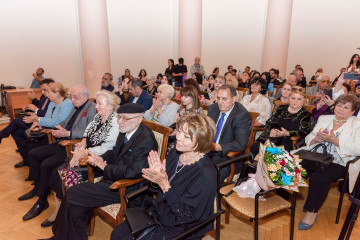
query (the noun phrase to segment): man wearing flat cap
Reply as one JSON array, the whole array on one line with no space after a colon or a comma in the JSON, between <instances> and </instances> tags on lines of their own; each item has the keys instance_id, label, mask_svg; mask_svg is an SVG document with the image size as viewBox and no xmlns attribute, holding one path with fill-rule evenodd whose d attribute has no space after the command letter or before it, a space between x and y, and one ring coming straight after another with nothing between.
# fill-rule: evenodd
<instances>
[{"instance_id":1,"label":"man wearing flat cap","mask_svg":"<svg viewBox=\"0 0 360 240\"><path fill-rule=\"evenodd\" d=\"M141 124L144 111L144 106L134 103L129 103L120 107L118 111L118 121L120 133L117 140L117 143L113 150L108 151L101 156L91 153L88 158L88 163L103 170L103 179L96 183L86 182L71 187L67 192L65 197L62 202L56 219L53 228L54 237L49 239L87 239L87 222L93 211L97 207L104 206L120 202L119 191L114 191L109 188L112 183L118 180L125 179L134 179L142 177L141 169L148 167L148 155L150 151L158 149L157 143L153 133L149 128ZM131 192L142 186L141 183L127 188L127 192ZM139 202L132 202L129 206L139 206Z\"/></svg>"}]
</instances>

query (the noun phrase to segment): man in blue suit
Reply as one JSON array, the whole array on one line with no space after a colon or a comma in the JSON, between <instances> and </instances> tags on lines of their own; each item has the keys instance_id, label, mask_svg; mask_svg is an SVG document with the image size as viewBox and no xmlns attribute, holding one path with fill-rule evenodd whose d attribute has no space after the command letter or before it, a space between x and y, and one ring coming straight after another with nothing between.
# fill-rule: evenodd
<instances>
[{"instance_id":1,"label":"man in blue suit","mask_svg":"<svg viewBox=\"0 0 360 240\"><path fill-rule=\"evenodd\" d=\"M133 79L128 82L128 85L129 93L131 93L131 97L126 101L123 94L123 90L122 87L119 87L119 92L121 100L121 105L125 104L126 103L136 103L141 105L144 106L145 111L151 108L151 107L153 103L152 96L148 93L142 89L142 81L138 79Z\"/></svg>"}]
</instances>

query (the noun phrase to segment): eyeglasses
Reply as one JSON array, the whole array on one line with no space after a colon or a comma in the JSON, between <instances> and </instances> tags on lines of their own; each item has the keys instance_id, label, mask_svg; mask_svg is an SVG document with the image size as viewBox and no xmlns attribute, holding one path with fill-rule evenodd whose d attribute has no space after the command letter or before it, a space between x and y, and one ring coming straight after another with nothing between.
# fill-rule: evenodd
<instances>
[{"instance_id":1,"label":"eyeglasses","mask_svg":"<svg viewBox=\"0 0 360 240\"><path fill-rule=\"evenodd\" d=\"M326 80L322 80L319 82L324 83L330 83L330 81Z\"/></svg>"},{"instance_id":2,"label":"eyeglasses","mask_svg":"<svg viewBox=\"0 0 360 240\"><path fill-rule=\"evenodd\" d=\"M81 96L71 95L70 97L71 99L78 100L82 98Z\"/></svg>"},{"instance_id":3,"label":"eyeglasses","mask_svg":"<svg viewBox=\"0 0 360 240\"><path fill-rule=\"evenodd\" d=\"M119 115L118 118L119 122L121 119L123 122L127 122L129 120L140 117L138 116L130 118L126 118Z\"/></svg>"}]
</instances>

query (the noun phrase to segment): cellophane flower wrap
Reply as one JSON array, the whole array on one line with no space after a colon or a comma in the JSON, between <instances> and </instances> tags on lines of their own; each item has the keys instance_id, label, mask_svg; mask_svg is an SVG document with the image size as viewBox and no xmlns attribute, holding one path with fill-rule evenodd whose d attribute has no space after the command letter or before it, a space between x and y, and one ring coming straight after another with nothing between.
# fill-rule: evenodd
<instances>
[{"instance_id":1,"label":"cellophane flower wrap","mask_svg":"<svg viewBox=\"0 0 360 240\"><path fill-rule=\"evenodd\" d=\"M307 186L303 179L306 174L306 170L302 168L301 164L301 160L298 156L294 156L289 153L285 150L283 146L281 147L274 146L268 139L264 144L260 144L260 149L258 157L257 172L256 170L255 178L260 187L264 190L275 188L283 188L294 191L299 192L299 186Z\"/></svg>"}]
</instances>

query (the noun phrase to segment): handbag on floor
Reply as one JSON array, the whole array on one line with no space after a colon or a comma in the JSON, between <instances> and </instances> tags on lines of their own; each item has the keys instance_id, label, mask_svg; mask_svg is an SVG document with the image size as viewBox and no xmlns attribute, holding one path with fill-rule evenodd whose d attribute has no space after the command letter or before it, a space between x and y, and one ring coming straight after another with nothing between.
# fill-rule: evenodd
<instances>
[{"instance_id":1,"label":"handbag on floor","mask_svg":"<svg viewBox=\"0 0 360 240\"><path fill-rule=\"evenodd\" d=\"M124 215L134 239L139 240L151 239L151 234L156 231L157 227L160 226L156 220L152 215L152 213L148 211L143 207L136 207L132 208L129 208L124 210Z\"/></svg>"},{"instance_id":2,"label":"handbag on floor","mask_svg":"<svg viewBox=\"0 0 360 240\"><path fill-rule=\"evenodd\" d=\"M316 145L312 150L300 150L294 154L299 155L299 158L302 159L301 163L300 163L303 168L307 170L313 171L324 172L327 168L332 162L333 161L333 157L332 155L327 153L326 146L324 143ZM318 153L316 152L320 147L324 147L322 153Z\"/></svg>"}]
</instances>

